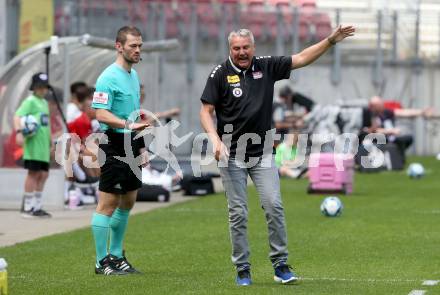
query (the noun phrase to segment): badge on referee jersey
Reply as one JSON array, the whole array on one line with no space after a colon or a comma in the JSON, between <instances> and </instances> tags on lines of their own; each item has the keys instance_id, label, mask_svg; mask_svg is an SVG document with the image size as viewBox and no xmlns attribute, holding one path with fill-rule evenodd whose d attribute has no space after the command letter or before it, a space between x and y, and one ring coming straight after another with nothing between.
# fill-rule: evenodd
<instances>
[{"instance_id":1,"label":"badge on referee jersey","mask_svg":"<svg viewBox=\"0 0 440 295\"><path fill-rule=\"evenodd\" d=\"M232 91L233 95L238 98L239 97L243 96L242 95L242 89L240 88L234 88Z\"/></svg>"},{"instance_id":2,"label":"badge on referee jersey","mask_svg":"<svg viewBox=\"0 0 440 295\"><path fill-rule=\"evenodd\" d=\"M108 93L102 92L94 92L93 99L93 103L106 104L108 104Z\"/></svg>"}]
</instances>

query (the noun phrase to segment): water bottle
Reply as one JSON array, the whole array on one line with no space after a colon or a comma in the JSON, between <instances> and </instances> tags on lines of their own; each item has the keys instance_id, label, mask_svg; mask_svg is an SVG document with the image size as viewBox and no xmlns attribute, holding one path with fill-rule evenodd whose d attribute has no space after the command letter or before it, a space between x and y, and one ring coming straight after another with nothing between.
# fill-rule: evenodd
<instances>
[{"instance_id":1,"label":"water bottle","mask_svg":"<svg viewBox=\"0 0 440 295\"><path fill-rule=\"evenodd\" d=\"M69 198L69 209L78 209L78 206L80 202L80 196L76 188L73 189L69 190L68 194Z\"/></svg>"},{"instance_id":2,"label":"water bottle","mask_svg":"<svg viewBox=\"0 0 440 295\"><path fill-rule=\"evenodd\" d=\"M6 295L8 294L8 290L7 271L7 264L4 258L0 258L0 295Z\"/></svg>"}]
</instances>

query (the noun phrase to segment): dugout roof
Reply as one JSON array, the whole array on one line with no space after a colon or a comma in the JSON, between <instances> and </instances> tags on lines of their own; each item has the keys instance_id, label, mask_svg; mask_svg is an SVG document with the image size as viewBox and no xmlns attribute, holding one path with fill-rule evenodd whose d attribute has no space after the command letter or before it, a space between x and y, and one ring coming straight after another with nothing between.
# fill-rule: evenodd
<instances>
[{"instance_id":1,"label":"dugout roof","mask_svg":"<svg viewBox=\"0 0 440 295\"><path fill-rule=\"evenodd\" d=\"M49 60L49 79L52 86L63 90L63 100L64 104L68 101L70 94L70 84L75 81L83 81L92 86L103 69L113 62L116 56L114 48L114 41L109 39L91 36L87 34L82 36L55 38L38 44L21 53L12 59L0 72L0 167L2 167L4 142L13 129L13 116L21 101L30 94L29 87L32 75L37 72L46 72L47 55ZM144 61L135 67L141 78L157 75L151 65L157 57L149 53L172 50L178 47L179 43L176 39L144 42L142 49ZM50 54L45 54L49 50Z\"/></svg>"}]
</instances>

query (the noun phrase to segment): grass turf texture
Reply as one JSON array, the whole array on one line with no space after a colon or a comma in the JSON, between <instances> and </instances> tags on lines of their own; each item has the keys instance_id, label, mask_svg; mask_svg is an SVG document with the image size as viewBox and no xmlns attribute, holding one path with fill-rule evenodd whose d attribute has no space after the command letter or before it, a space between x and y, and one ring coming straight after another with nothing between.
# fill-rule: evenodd
<instances>
[{"instance_id":1,"label":"grass turf texture","mask_svg":"<svg viewBox=\"0 0 440 295\"><path fill-rule=\"evenodd\" d=\"M0 249L0 257L5 257L8 262L10 294L240 294L407 294L413 289L428 290L427 294L440 294L440 286L422 286L423 280L440 280L440 181L440 162L429 158L411 158L424 163L428 175L419 180L411 180L402 172L385 172L378 174L356 174L354 195L341 197L345 207L341 217L331 219L320 214L319 206L324 196L305 194L307 181L282 180L282 191L288 229L290 261L303 279L299 286L280 286L273 281L273 271L267 258L268 246L265 219L253 186L249 191L249 236L251 251L252 274L254 283L251 287L236 287L234 283L235 272L230 262L230 246L227 222L226 202L223 193L131 217L125 245L130 262L146 274L139 276L109 277L93 275L94 253L91 232L89 228Z\"/></svg>"}]
</instances>

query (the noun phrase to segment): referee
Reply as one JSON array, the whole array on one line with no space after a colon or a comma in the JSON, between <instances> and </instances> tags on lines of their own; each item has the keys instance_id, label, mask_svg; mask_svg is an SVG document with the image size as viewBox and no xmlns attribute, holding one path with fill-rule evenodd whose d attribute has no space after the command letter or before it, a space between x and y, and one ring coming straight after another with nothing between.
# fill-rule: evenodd
<instances>
[{"instance_id":1,"label":"referee","mask_svg":"<svg viewBox=\"0 0 440 295\"><path fill-rule=\"evenodd\" d=\"M201 123L213 143L216 160L221 160L219 167L228 202L230 235L232 244L232 261L237 271L236 284L241 285L251 285L251 281L247 227L248 210L247 205L247 179L249 174L255 184L265 213L269 235L270 252L269 256L275 273L274 280L284 284L297 282L298 277L287 263L288 256L286 228L280 192L279 177L272 154L263 152L266 134L271 128L271 124L274 83L279 80L289 78L291 70L306 66L317 59L336 43L354 34L354 27L339 27L327 38L297 54L290 56L268 56L254 57L255 47L253 33L245 28L230 33L228 37L229 47L229 59L215 67L208 78L201 98L202 104L200 114ZM250 166L245 163L245 159L250 158L255 162ZM269 154L269 165L262 161L268 159L262 154ZM228 148L223 141L223 134L230 144ZM216 128L213 120L214 112L217 120ZM246 145L252 138L252 144Z\"/></svg>"},{"instance_id":2,"label":"referee","mask_svg":"<svg viewBox=\"0 0 440 295\"><path fill-rule=\"evenodd\" d=\"M99 185L99 201L91 222L92 230L95 242L96 256L95 274L118 275L139 273L127 260L122 250L124 236L128 221L129 213L136 201L137 191L142 184L140 179L130 167L146 165L148 159L142 140L134 140L135 131L140 131L149 126L145 123L136 123L137 117L133 118L132 114L140 109L140 83L136 71L131 67L140 61L140 51L142 44L141 32L136 27L125 26L118 30L115 46L117 53L116 61L105 69L98 78L96 84L96 90L93 97L92 107L96 109L96 117L108 138L108 142L99 146L106 158L105 162L101 169ZM134 157L141 155L143 159L142 163L125 163L116 157L125 157L127 148L124 144L127 137Z\"/></svg>"}]
</instances>

